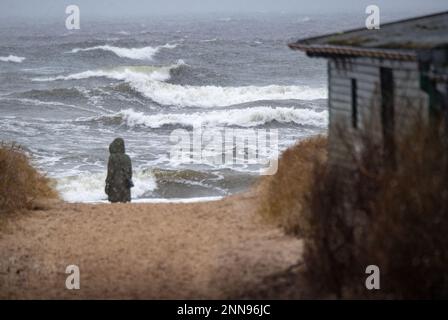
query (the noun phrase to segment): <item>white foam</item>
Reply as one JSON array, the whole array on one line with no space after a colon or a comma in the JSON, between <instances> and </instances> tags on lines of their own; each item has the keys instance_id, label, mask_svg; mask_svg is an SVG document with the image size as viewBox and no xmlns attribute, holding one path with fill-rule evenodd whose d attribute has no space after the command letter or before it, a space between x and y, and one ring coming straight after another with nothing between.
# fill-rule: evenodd
<instances>
[{"instance_id":1,"label":"white foam","mask_svg":"<svg viewBox=\"0 0 448 320\"><path fill-rule=\"evenodd\" d=\"M252 127L262 125L274 121L282 123L293 123L301 125L305 125L326 126L328 122L328 113L325 111L316 111L312 109L301 109L290 107L280 107L261 106L242 109L218 110L208 112L184 113L175 113L148 115L141 112L137 112L132 109L123 110L113 115L101 117L103 118L116 117L121 117L128 126L144 126L152 128L158 128L165 125L196 126L229 126Z\"/></svg>"},{"instance_id":2,"label":"white foam","mask_svg":"<svg viewBox=\"0 0 448 320\"><path fill-rule=\"evenodd\" d=\"M127 82L132 88L148 98L162 105L173 105L179 107L221 107L256 101L267 100L288 100L293 99L306 100L323 99L327 97L327 88L315 88L307 86L282 86L278 85L260 86L227 87L213 86L194 86L173 84L165 82L170 79L171 70L186 64L180 59L175 65L160 67L147 66L125 67L121 67L109 69L91 70L65 76L61 76L31 79L36 81L77 80L95 77L103 77Z\"/></svg>"},{"instance_id":3,"label":"white foam","mask_svg":"<svg viewBox=\"0 0 448 320\"><path fill-rule=\"evenodd\" d=\"M326 98L327 94L325 88L313 88L306 86L281 86L277 85L263 86L224 87L212 86L184 86L155 81L149 82L131 81L131 86L145 96L162 105L174 105L180 107L220 107L262 100L288 100L292 99L309 100Z\"/></svg>"},{"instance_id":4,"label":"white foam","mask_svg":"<svg viewBox=\"0 0 448 320\"><path fill-rule=\"evenodd\" d=\"M23 62L26 58L25 57L21 57L13 55L8 55L10 56L0 56L0 61L5 62L10 62L19 63Z\"/></svg>"},{"instance_id":5,"label":"white foam","mask_svg":"<svg viewBox=\"0 0 448 320\"><path fill-rule=\"evenodd\" d=\"M56 178L56 188L64 201L71 202L92 202L106 200L107 198L104 190L105 186L106 172L102 173L78 173L80 174ZM139 198L147 192L154 190L156 187L156 182L154 177L148 172L135 172L133 178L134 186L131 190L132 199Z\"/></svg>"},{"instance_id":6,"label":"white foam","mask_svg":"<svg viewBox=\"0 0 448 320\"><path fill-rule=\"evenodd\" d=\"M116 80L120 80L132 83L138 83L152 81L166 81L170 79L170 71L173 69L185 64L181 59L176 64L168 66L157 67L155 66L122 66L108 69L88 70L83 72L67 75L66 76L62 75L53 77L44 77L32 78L32 81L46 82L49 81L72 80L79 80L98 77L104 77Z\"/></svg>"},{"instance_id":7,"label":"white foam","mask_svg":"<svg viewBox=\"0 0 448 320\"><path fill-rule=\"evenodd\" d=\"M138 60L152 60L155 54L156 54L162 49L172 49L177 47L177 44L168 44L170 43L161 46L153 47L149 46L140 48L125 48L108 45L97 46L85 48L76 48L71 51L71 53L75 53L89 51L100 50L107 51L111 52L120 57Z\"/></svg>"},{"instance_id":8,"label":"white foam","mask_svg":"<svg viewBox=\"0 0 448 320\"><path fill-rule=\"evenodd\" d=\"M219 40L217 38L213 38L211 39L200 40L200 42L207 42L205 43L210 42L215 42Z\"/></svg>"}]
</instances>

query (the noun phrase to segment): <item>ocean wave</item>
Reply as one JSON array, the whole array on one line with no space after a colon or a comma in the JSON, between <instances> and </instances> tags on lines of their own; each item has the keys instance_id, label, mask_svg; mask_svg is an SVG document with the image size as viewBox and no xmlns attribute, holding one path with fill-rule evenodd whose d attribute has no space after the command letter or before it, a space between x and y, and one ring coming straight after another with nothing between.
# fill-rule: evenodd
<instances>
[{"instance_id":1,"label":"ocean wave","mask_svg":"<svg viewBox=\"0 0 448 320\"><path fill-rule=\"evenodd\" d=\"M82 52L99 50L111 52L120 57L138 60L152 60L155 54L156 54L162 49L173 49L177 47L177 44L171 44L169 43L164 45L153 47L149 46L140 48L126 48L107 45L97 46L85 48L74 48L70 53L75 53Z\"/></svg>"},{"instance_id":2,"label":"ocean wave","mask_svg":"<svg viewBox=\"0 0 448 320\"><path fill-rule=\"evenodd\" d=\"M211 42L215 42L219 40L217 38L213 38L211 39L200 40L200 42L205 42L206 43Z\"/></svg>"},{"instance_id":3,"label":"ocean wave","mask_svg":"<svg viewBox=\"0 0 448 320\"><path fill-rule=\"evenodd\" d=\"M66 88L42 89L34 89L26 91L13 93L15 94L12 95L27 98L64 98L62 99L85 97L85 93L83 92L87 89L83 89L76 87Z\"/></svg>"},{"instance_id":4,"label":"ocean wave","mask_svg":"<svg viewBox=\"0 0 448 320\"><path fill-rule=\"evenodd\" d=\"M131 127L142 126L152 128L159 128L165 126L181 126L185 127L204 126L214 127L221 126L255 127L267 124L271 122L287 123L301 125L312 125L322 127L327 125L328 119L328 113L325 111L318 111L311 109L301 109L289 107L280 107L260 106L251 108L224 110L217 110L208 112L159 114L149 115L129 109L123 110L115 114L97 117L89 120L120 124L123 123ZM86 121L86 118L78 120Z\"/></svg>"},{"instance_id":5,"label":"ocean wave","mask_svg":"<svg viewBox=\"0 0 448 320\"><path fill-rule=\"evenodd\" d=\"M171 79L171 71L186 65L184 61L179 60L175 65L158 67L152 66L119 67L108 69L90 70L65 76L63 75L53 77L33 78L34 81L80 80L95 77L104 77L115 80L124 81L134 90L145 97L161 105L168 105L180 107L222 107L257 101L268 100L306 100L323 99L327 97L327 92L326 88L315 88L307 86L282 86L278 85L260 86L224 87L216 86L195 86L174 84L166 82Z\"/></svg>"},{"instance_id":6,"label":"ocean wave","mask_svg":"<svg viewBox=\"0 0 448 320\"><path fill-rule=\"evenodd\" d=\"M21 57L13 55L8 55L10 56L0 56L0 61L5 62L10 62L19 63L23 62L26 58L25 57Z\"/></svg>"},{"instance_id":7,"label":"ocean wave","mask_svg":"<svg viewBox=\"0 0 448 320\"><path fill-rule=\"evenodd\" d=\"M217 179L213 175L197 171L187 170L139 169L133 171L133 178L134 186L131 190L132 201L148 199L155 197L170 198L182 198L194 196L193 187L195 190L202 189L207 190L215 195L222 195L226 194L226 190L222 189L215 185L210 185L204 182L203 179L210 179L210 183ZM66 176L54 177L56 184L56 188L62 199L68 202L92 202L107 201L107 196L104 191L106 175L106 168L103 172L82 172Z\"/></svg>"},{"instance_id":8,"label":"ocean wave","mask_svg":"<svg viewBox=\"0 0 448 320\"><path fill-rule=\"evenodd\" d=\"M84 172L76 175L56 178L56 188L63 200L70 202L86 202L106 200L107 196L104 191L106 173L96 173ZM157 186L155 179L151 173L147 171L136 171L133 176L134 188L131 189L131 195L133 199L144 197L148 193L154 190Z\"/></svg>"},{"instance_id":9,"label":"ocean wave","mask_svg":"<svg viewBox=\"0 0 448 320\"><path fill-rule=\"evenodd\" d=\"M306 86L279 86L281 85L259 86L226 87L214 86L185 86L163 82L155 81L135 81L131 80L130 85L144 96L152 100L161 105L173 105L179 107L222 107L257 101L268 100L310 100L326 98L326 88L313 88Z\"/></svg>"},{"instance_id":10,"label":"ocean wave","mask_svg":"<svg viewBox=\"0 0 448 320\"><path fill-rule=\"evenodd\" d=\"M9 97L0 97L0 100L3 100L16 101L22 104L36 106L57 107L69 108L84 111L91 113L98 113L97 111L93 110L80 106L65 103L54 101L42 101L38 99L29 98Z\"/></svg>"},{"instance_id":11,"label":"ocean wave","mask_svg":"<svg viewBox=\"0 0 448 320\"><path fill-rule=\"evenodd\" d=\"M116 80L121 80L133 83L137 83L151 81L166 81L170 79L170 73L173 68L177 68L186 64L180 59L176 64L168 66L156 67L158 66L122 66L108 69L88 70L83 72L67 75L63 75L51 77L40 77L30 79L33 81L47 82L48 81L73 80L79 80L97 77L104 77Z\"/></svg>"},{"instance_id":12,"label":"ocean wave","mask_svg":"<svg viewBox=\"0 0 448 320\"><path fill-rule=\"evenodd\" d=\"M49 66L45 66L41 67L26 68L20 69L25 72L30 73L45 74L49 74L49 75L61 72L63 72L64 68L63 67Z\"/></svg>"}]
</instances>

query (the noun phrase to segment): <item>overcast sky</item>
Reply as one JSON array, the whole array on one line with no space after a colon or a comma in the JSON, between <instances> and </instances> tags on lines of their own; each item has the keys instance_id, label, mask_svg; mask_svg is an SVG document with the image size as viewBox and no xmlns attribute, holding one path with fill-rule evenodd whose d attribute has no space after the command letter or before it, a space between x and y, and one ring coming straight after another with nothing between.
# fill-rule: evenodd
<instances>
[{"instance_id":1,"label":"overcast sky","mask_svg":"<svg viewBox=\"0 0 448 320\"><path fill-rule=\"evenodd\" d=\"M220 13L238 13L261 12L308 14L335 12L363 11L368 4L377 4L382 11L398 13L403 12L404 15L430 13L444 10L448 10L448 0L442 0L333 0L0 0L0 17L33 17L41 19L48 17L57 17L64 13L66 5L75 4L79 6L83 16L102 16L106 17L115 16L147 16L164 14L203 13L211 12Z\"/></svg>"}]
</instances>

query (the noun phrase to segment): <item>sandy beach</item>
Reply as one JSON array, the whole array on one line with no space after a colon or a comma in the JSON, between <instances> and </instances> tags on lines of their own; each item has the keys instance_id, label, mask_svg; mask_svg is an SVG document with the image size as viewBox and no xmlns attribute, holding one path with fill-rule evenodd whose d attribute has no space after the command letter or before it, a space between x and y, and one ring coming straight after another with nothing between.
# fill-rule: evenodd
<instances>
[{"instance_id":1,"label":"sandy beach","mask_svg":"<svg viewBox=\"0 0 448 320\"><path fill-rule=\"evenodd\" d=\"M0 227L0 298L75 299L85 298L166 299L220 299L238 296L270 275L283 271L300 260L302 245L301 241L286 235L279 229L265 223L255 211L256 196L254 192L248 192L216 201L184 204L73 204L58 202L38 206L36 210L24 213L9 214ZM69 290L65 289L66 267L72 263L80 267L81 290Z\"/></svg>"}]
</instances>

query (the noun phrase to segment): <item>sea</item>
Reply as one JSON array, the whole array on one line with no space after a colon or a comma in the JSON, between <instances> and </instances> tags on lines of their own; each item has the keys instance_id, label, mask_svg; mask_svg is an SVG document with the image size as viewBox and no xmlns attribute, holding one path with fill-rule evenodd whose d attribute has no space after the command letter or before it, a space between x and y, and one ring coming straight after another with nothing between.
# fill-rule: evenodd
<instances>
[{"instance_id":1,"label":"sea","mask_svg":"<svg viewBox=\"0 0 448 320\"><path fill-rule=\"evenodd\" d=\"M127 154L132 158L134 187L131 194L134 201L191 201L223 197L247 189L260 175L260 167L256 165L235 165L227 163L206 163L197 158L193 161L180 161L170 156L173 131L193 132L194 127L212 130L231 129L277 131L278 143L275 147L279 153L298 141L314 135L326 133L328 123L327 100L327 72L325 59L315 59L289 49L287 44L301 38L338 31L363 24L363 15L314 15L257 13L253 14L211 14L138 18L102 18L81 20L80 30L66 30L65 20L37 21L7 19L0 22L0 141L22 145L37 168L51 179L63 199L70 202L101 202L107 199L104 188L109 153L108 147L114 138L121 137L125 140Z\"/></svg>"}]
</instances>

